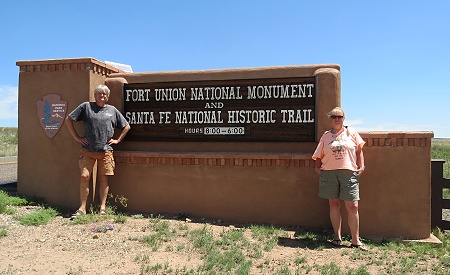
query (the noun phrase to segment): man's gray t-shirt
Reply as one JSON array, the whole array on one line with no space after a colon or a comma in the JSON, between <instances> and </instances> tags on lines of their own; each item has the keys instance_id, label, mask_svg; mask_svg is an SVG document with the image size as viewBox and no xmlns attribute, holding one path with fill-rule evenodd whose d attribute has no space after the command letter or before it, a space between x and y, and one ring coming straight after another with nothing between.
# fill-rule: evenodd
<instances>
[{"instance_id":1,"label":"man's gray t-shirt","mask_svg":"<svg viewBox=\"0 0 450 275\"><path fill-rule=\"evenodd\" d=\"M84 102L68 115L75 121L84 121L84 136L88 139L88 144L82 147L92 152L101 152L114 150L111 146L106 143L112 138L114 133L114 128L123 129L128 123L121 113L112 105L106 105L103 107L98 106L95 102Z\"/></svg>"}]
</instances>

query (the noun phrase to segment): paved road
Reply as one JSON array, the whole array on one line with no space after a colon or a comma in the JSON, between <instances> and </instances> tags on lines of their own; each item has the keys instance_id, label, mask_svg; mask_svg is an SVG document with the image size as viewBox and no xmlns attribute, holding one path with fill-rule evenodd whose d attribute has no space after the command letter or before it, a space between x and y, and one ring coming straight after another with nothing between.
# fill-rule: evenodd
<instances>
[{"instance_id":1,"label":"paved road","mask_svg":"<svg viewBox=\"0 0 450 275\"><path fill-rule=\"evenodd\" d=\"M0 157L0 184L3 183L16 182L17 180L17 157Z\"/></svg>"}]
</instances>

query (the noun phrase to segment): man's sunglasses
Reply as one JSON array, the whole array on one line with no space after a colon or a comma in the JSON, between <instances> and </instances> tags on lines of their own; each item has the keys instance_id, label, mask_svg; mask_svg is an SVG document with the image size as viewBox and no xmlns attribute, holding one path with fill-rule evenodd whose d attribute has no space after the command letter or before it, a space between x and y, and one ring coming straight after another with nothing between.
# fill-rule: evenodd
<instances>
[{"instance_id":1,"label":"man's sunglasses","mask_svg":"<svg viewBox=\"0 0 450 275\"><path fill-rule=\"evenodd\" d=\"M331 115L330 118L333 119L337 119L335 118L341 119L344 117L341 115Z\"/></svg>"}]
</instances>

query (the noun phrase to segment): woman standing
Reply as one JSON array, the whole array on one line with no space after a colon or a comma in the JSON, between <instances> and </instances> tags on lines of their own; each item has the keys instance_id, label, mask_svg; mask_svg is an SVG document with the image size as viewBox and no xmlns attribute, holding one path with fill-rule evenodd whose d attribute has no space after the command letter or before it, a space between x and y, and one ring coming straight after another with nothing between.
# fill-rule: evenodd
<instances>
[{"instance_id":1,"label":"woman standing","mask_svg":"<svg viewBox=\"0 0 450 275\"><path fill-rule=\"evenodd\" d=\"M331 243L335 246L340 246L342 241L341 230L342 219L340 211L341 207L342 200L348 213L348 222L352 236L351 245L364 251L368 250L366 246L362 243L359 237L359 215L358 211L359 191L359 177L365 168L364 163L364 158L362 149L365 143L359 134L352 128L344 126L345 114L341 108L337 107L327 113L333 128L324 133L312 157L315 161L315 168L317 173L320 174L319 196L329 201L331 223L334 231L334 239Z\"/></svg>"}]
</instances>

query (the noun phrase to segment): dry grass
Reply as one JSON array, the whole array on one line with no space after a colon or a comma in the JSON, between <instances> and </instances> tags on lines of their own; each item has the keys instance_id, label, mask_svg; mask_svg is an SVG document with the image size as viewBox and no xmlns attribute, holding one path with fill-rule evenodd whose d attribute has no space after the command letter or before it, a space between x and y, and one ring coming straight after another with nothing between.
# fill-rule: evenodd
<instances>
[{"instance_id":1,"label":"dry grass","mask_svg":"<svg viewBox=\"0 0 450 275\"><path fill-rule=\"evenodd\" d=\"M18 150L18 128L0 127L0 157L11 156L17 156Z\"/></svg>"}]
</instances>

